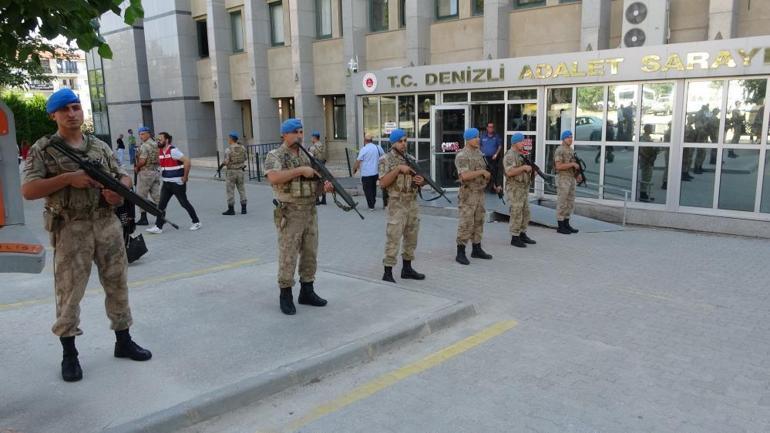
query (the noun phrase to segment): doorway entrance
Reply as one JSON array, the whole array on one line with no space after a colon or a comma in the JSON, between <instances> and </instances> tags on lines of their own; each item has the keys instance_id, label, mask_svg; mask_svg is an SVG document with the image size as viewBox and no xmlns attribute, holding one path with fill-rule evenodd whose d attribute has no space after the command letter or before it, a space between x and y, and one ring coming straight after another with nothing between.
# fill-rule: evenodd
<instances>
[{"instance_id":1,"label":"doorway entrance","mask_svg":"<svg viewBox=\"0 0 770 433\"><path fill-rule=\"evenodd\" d=\"M458 177L454 163L457 152L464 146L463 134L469 123L468 106L460 105L438 105L431 108L431 125L433 125L431 149L431 175L438 185L446 189L455 189L459 188Z\"/></svg>"}]
</instances>

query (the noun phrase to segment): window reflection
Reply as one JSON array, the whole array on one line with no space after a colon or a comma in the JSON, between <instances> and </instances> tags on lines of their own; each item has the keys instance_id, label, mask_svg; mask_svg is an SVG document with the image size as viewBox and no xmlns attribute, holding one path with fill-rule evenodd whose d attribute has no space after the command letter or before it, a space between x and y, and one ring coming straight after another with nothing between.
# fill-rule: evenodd
<instances>
[{"instance_id":1,"label":"window reflection","mask_svg":"<svg viewBox=\"0 0 770 433\"><path fill-rule=\"evenodd\" d=\"M380 116L382 137L385 138L389 137L390 132L397 127L397 117L396 115L397 109L395 96L381 96L380 105Z\"/></svg>"},{"instance_id":2,"label":"window reflection","mask_svg":"<svg viewBox=\"0 0 770 433\"><path fill-rule=\"evenodd\" d=\"M429 95L418 95L418 102L417 106L418 116L419 138L430 138L430 114L431 108L435 103L435 95L431 94Z\"/></svg>"},{"instance_id":3,"label":"window reflection","mask_svg":"<svg viewBox=\"0 0 770 433\"><path fill-rule=\"evenodd\" d=\"M635 128L636 118L638 85L618 85L616 86L609 86L608 90L607 115L607 134L606 141L634 141L636 132Z\"/></svg>"},{"instance_id":4,"label":"window reflection","mask_svg":"<svg viewBox=\"0 0 770 433\"><path fill-rule=\"evenodd\" d=\"M604 97L604 86L593 86L591 87L581 87L577 88L577 112L575 126L575 140L580 141L601 141L602 135Z\"/></svg>"},{"instance_id":5,"label":"window reflection","mask_svg":"<svg viewBox=\"0 0 770 433\"><path fill-rule=\"evenodd\" d=\"M722 100L723 81L697 81L688 83L686 117L684 136L684 141L692 143L716 143L720 120L720 108Z\"/></svg>"},{"instance_id":6,"label":"window reflection","mask_svg":"<svg viewBox=\"0 0 770 433\"><path fill-rule=\"evenodd\" d=\"M753 211L754 207L758 169L758 162L759 150L746 149L748 150L734 150L735 158L725 158L723 154L722 162L718 208L725 209L748 211Z\"/></svg>"},{"instance_id":7,"label":"window reflection","mask_svg":"<svg viewBox=\"0 0 770 433\"><path fill-rule=\"evenodd\" d=\"M642 105L642 117L641 121L642 129L642 135L639 141L658 142L670 142L670 132L672 123L674 83L653 83L642 85L642 92L643 96ZM646 125L652 125L652 130L647 138L643 135Z\"/></svg>"},{"instance_id":8,"label":"window reflection","mask_svg":"<svg viewBox=\"0 0 770 433\"><path fill-rule=\"evenodd\" d=\"M536 125L537 103L523 103L519 104L508 104L508 120L507 131L536 131Z\"/></svg>"},{"instance_id":9,"label":"window reflection","mask_svg":"<svg viewBox=\"0 0 770 433\"><path fill-rule=\"evenodd\" d=\"M755 144L760 142L763 114L764 110L763 106L766 88L766 80L761 79L753 80L731 80L728 87L727 108L728 112L726 117L724 142L732 144Z\"/></svg>"},{"instance_id":10,"label":"window reflection","mask_svg":"<svg viewBox=\"0 0 770 433\"><path fill-rule=\"evenodd\" d=\"M376 96L362 97L363 113L363 118L364 134L371 134L374 138L380 137L379 120L379 106L378 108L379 97Z\"/></svg>"},{"instance_id":11,"label":"window reflection","mask_svg":"<svg viewBox=\"0 0 770 433\"><path fill-rule=\"evenodd\" d=\"M548 106L547 110L548 122L548 130L547 136L549 140L560 140L560 133L566 130L571 130L572 126L572 114L573 110L572 103L572 88L557 88L548 90Z\"/></svg>"},{"instance_id":12,"label":"window reflection","mask_svg":"<svg viewBox=\"0 0 770 433\"><path fill-rule=\"evenodd\" d=\"M716 154L711 159L710 154L717 149L703 148L684 148L681 177L680 205L685 206L704 207L711 208L713 204L714 183L716 162ZM700 160L702 164L698 170L693 170L694 175L689 175L689 168L694 161ZM706 157L707 153L709 156L708 160Z\"/></svg>"},{"instance_id":13,"label":"window reflection","mask_svg":"<svg viewBox=\"0 0 770 433\"><path fill-rule=\"evenodd\" d=\"M415 111L415 99L414 95L410 95L406 96L398 96L398 110L399 128L404 129L406 132L408 137L414 137Z\"/></svg>"},{"instance_id":14,"label":"window reflection","mask_svg":"<svg viewBox=\"0 0 770 433\"><path fill-rule=\"evenodd\" d=\"M669 147L660 147L640 146L638 152L637 194L636 200L642 202L653 202L659 204L666 204L666 199Z\"/></svg>"},{"instance_id":15,"label":"window reflection","mask_svg":"<svg viewBox=\"0 0 770 433\"><path fill-rule=\"evenodd\" d=\"M542 167L545 173L552 176L556 176L554 157L555 152L559 145L553 144L546 145L545 167ZM553 184L546 183L544 191L549 194L556 194L555 183L555 177Z\"/></svg>"},{"instance_id":16,"label":"window reflection","mask_svg":"<svg viewBox=\"0 0 770 433\"><path fill-rule=\"evenodd\" d=\"M594 156L600 154L601 146L597 145L573 145L576 155L584 161L586 165L584 172L586 177L587 185L577 188L576 193L583 197L598 197L598 192L597 185L599 184L600 166L600 161Z\"/></svg>"},{"instance_id":17,"label":"window reflection","mask_svg":"<svg viewBox=\"0 0 770 433\"><path fill-rule=\"evenodd\" d=\"M764 170L764 174L762 192L762 196L761 203L760 212L766 213L770 213L770 152L766 152Z\"/></svg>"},{"instance_id":18,"label":"window reflection","mask_svg":"<svg viewBox=\"0 0 770 433\"><path fill-rule=\"evenodd\" d=\"M634 150L634 146L607 146L605 150L604 187L604 199L610 199L621 200L625 198L625 194L624 190L631 191L632 185Z\"/></svg>"}]
</instances>

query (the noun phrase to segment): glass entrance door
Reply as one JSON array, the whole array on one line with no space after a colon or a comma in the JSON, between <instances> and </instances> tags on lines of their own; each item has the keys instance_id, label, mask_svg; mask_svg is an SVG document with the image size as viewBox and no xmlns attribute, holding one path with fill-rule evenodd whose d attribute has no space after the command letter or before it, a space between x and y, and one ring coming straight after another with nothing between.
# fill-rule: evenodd
<instances>
[{"instance_id":1,"label":"glass entrance door","mask_svg":"<svg viewBox=\"0 0 770 433\"><path fill-rule=\"evenodd\" d=\"M467 106L438 105L431 108L431 118L432 131L431 142L431 174L434 180L442 187L446 189L455 189L459 187L458 178L454 163L456 153L464 146L463 134L468 125L469 119Z\"/></svg>"}]
</instances>

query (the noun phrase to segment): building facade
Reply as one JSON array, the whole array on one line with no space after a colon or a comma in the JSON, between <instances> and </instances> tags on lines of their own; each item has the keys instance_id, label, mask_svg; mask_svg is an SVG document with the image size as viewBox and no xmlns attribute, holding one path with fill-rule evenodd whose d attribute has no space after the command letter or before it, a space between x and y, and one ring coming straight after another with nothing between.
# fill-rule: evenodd
<instances>
[{"instance_id":1,"label":"building facade","mask_svg":"<svg viewBox=\"0 0 770 433\"><path fill-rule=\"evenodd\" d=\"M484 127L491 121L502 136L523 131L533 142L537 162L552 174L552 154L562 130L575 130L575 148L586 164L589 186L578 194L597 207L615 208L624 205L651 215L700 215L770 221L770 164L766 86L770 68L770 3L745 0L246 0L161 0L147 3L144 21L128 28L117 17L104 19L101 32L113 48L115 59L104 63L107 103L113 132L144 124L171 131L177 142L193 156L212 155L223 148L228 130L239 130L249 143L277 142L279 120L293 116L302 118L307 130L318 129L330 147L330 160L343 159L345 147L356 148L366 131L387 145L387 136L394 127L405 128L411 136L409 150L448 189L456 186L452 163L459 133L466 126ZM539 180L532 193L548 198L554 190Z\"/></svg>"},{"instance_id":2,"label":"building facade","mask_svg":"<svg viewBox=\"0 0 770 433\"><path fill-rule=\"evenodd\" d=\"M45 52L39 55L44 72L49 76L51 82L33 82L28 85L27 90L32 93L36 93L41 94L47 98L54 92L62 88L68 88L76 92L80 97L85 116L88 121L93 117L92 109L90 99L90 91L85 58L85 52L78 50L71 53L57 52L55 55L51 53Z\"/></svg>"}]
</instances>

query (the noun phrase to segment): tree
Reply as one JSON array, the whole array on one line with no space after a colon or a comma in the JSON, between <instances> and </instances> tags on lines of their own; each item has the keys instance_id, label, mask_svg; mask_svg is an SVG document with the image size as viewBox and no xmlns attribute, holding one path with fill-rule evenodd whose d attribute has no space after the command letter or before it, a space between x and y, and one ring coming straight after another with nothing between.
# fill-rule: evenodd
<instances>
[{"instance_id":1,"label":"tree","mask_svg":"<svg viewBox=\"0 0 770 433\"><path fill-rule=\"evenodd\" d=\"M9 107L14 115L17 143L27 140L32 143L43 135L50 134L56 130L56 124L50 118L46 111L46 98L42 95L34 95L30 98L25 98L21 92L15 91L7 91L2 94L2 99Z\"/></svg>"},{"instance_id":2,"label":"tree","mask_svg":"<svg viewBox=\"0 0 770 433\"><path fill-rule=\"evenodd\" d=\"M49 41L61 36L67 39L67 43L76 42L79 49L87 51L97 46L100 55L105 58L112 58L112 52L104 38L99 35L99 17L110 11L119 15L123 14L125 24L131 25L138 19L143 18L144 14L140 0L130 0L123 11L120 6L124 0L68 0L55 2L48 0L0 0L0 78L0 86L20 86L36 80L49 81L44 73L37 53L48 51L54 54L57 47Z\"/></svg>"}]
</instances>

